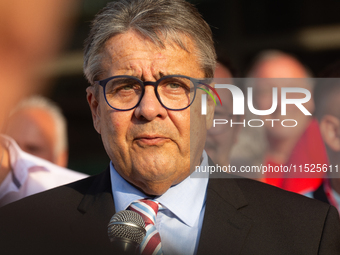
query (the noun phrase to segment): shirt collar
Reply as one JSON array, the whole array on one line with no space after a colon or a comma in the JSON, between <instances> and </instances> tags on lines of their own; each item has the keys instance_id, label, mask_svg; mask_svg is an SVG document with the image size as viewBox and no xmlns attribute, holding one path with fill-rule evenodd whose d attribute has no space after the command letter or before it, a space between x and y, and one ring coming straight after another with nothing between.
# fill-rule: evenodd
<instances>
[{"instance_id":1,"label":"shirt collar","mask_svg":"<svg viewBox=\"0 0 340 255\"><path fill-rule=\"evenodd\" d=\"M174 214L182 221L186 224L192 227L198 219L205 202L205 197L209 174L208 172L205 178L194 178L188 177L180 183L169 188L165 193L160 196L155 198L163 206L170 210ZM111 161L110 167L112 191L114 198L116 211L125 210L133 201L149 197L129 183L118 174ZM206 152L203 150L201 166L208 166L208 158Z\"/></svg>"},{"instance_id":2,"label":"shirt collar","mask_svg":"<svg viewBox=\"0 0 340 255\"><path fill-rule=\"evenodd\" d=\"M40 167L39 163L43 159L38 158L23 151L20 148L17 144L13 139L9 137L4 135L0 135L0 141L9 152L10 163L12 170L12 178L18 190L25 181L28 177L28 171L33 167L38 167L42 170L49 171L46 167Z\"/></svg>"}]
</instances>

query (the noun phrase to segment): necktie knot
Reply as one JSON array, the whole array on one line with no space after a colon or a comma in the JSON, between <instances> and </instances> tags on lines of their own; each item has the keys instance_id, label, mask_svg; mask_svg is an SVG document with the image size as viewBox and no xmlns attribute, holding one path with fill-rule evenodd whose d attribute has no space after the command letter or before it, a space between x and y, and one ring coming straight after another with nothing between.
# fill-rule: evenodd
<instances>
[{"instance_id":1,"label":"necktie knot","mask_svg":"<svg viewBox=\"0 0 340 255\"><path fill-rule=\"evenodd\" d=\"M141 215L144 221L145 221L146 235L142 242L140 246L140 253L143 255L162 254L161 243L160 235L159 234L155 227L156 217L159 207L159 202L149 199L141 199L130 204L128 209L136 212Z\"/></svg>"},{"instance_id":2,"label":"necktie knot","mask_svg":"<svg viewBox=\"0 0 340 255\"><path fill-rule=\"evenodd\" d=\"M159 204L157 201L149 199L142 199L131 203L129 209L134 211L140 214L145 222L146 226L147 224L151 224L155 225L156 220L156 216L158 212Z\"/></svg>"}]
</instances>

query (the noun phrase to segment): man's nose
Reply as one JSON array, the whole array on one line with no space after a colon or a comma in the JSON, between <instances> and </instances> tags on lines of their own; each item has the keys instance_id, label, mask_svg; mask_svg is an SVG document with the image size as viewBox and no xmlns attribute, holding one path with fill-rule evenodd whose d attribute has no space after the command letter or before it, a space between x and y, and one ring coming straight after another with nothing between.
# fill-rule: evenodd
<instances>
[{"instance_id":1,"label":"man's nose","mask_svg":"<svg viewBox=\"0 0 340 255\"><path fill-rule=\"evenodd\" d=\"M151 121L157 117L164 118L167 116L167 109L163 107L157 98L154 87L149 85L147 85L146 87L145 85L145 90L144 95L138 106L136 108L134 113L137 119L143 118L149 121Z\"/></svg>"}]
</instances>

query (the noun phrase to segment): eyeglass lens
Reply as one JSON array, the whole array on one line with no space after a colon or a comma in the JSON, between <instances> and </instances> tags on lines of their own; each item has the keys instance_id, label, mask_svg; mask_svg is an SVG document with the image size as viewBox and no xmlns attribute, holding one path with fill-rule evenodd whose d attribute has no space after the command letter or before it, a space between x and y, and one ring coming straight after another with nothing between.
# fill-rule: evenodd
<instances>
[{"instance_id":1,"label":"eyeglass lens","mask_svg":"<svg viewBox=\"0 0 340 255\"><path fill-rule=\"evenodd\" d=\"M130 109L136 106L140 100L143 93L143 87L139 80L131 78L125 77L119 77L111 80L106 84L105 90L105 94L107 102L114 108L121 110ZM167 108L176 110L186 108L192 102L194 95L194 85L190 79L182 77L170 77L161 80L157 87L157 91L160 100L163 105Z\"/></svg>"}]
</instances>

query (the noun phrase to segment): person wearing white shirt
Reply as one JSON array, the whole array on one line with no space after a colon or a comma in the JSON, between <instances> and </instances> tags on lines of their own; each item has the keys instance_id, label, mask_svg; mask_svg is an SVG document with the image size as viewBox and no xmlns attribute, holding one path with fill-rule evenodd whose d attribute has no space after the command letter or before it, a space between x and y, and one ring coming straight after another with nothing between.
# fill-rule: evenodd
<instances>
[{"instance_id":1,"label":"person wearing white shirt","mask_svg":"<svg viewBox=\"0 0 340 255\"><path fill-rule=\"evenodd\" d=\"M1 146L0 151L0 178L0 203L0 207L28 196L62 185L87 177L87 175L82 173L70 170L56 165L48 161L22 151L12 138L2 135L1 134L0 139Z\"/></svg>"},{"instance_id":2,"label":"person wearing white shirt","mask_svg":"<svg viewBox=\"0 0 340 255\"><path fill-rule=\"evenodd\" d=\"M67 125L67 121L60 108L58 105L49 99L38 95L27 98L18 103L10 113L9 117L6 122L5 134L13 138L22 150L28 153L47 160L62 167L67 167L68 159L68 146Z\"/></svg>"}]
</instances>

